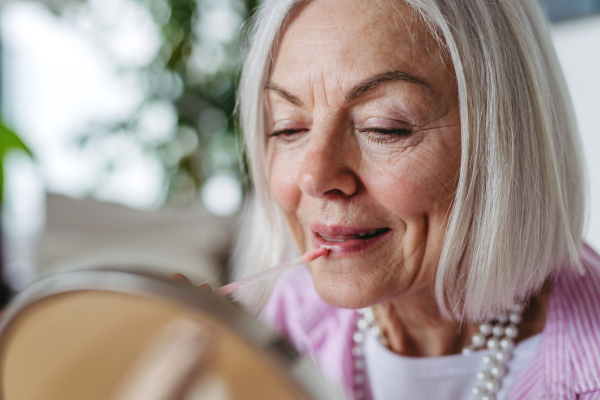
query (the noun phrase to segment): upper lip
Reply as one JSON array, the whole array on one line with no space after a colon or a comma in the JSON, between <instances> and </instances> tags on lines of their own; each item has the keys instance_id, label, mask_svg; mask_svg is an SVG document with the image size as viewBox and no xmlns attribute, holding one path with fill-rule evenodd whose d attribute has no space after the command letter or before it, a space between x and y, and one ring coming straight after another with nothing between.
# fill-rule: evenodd
<instances>
[{"instance_id":1,"label":"upper lip","mask_svg":"<svg viewBox=\"0 0 600 400\"><path fill-rule=\"evenodd\" d=\"M318 234L335 235L343 236L346 235L353 235L378 229L387 228L382 226L376 227L359 228L351 227L340 226L324 225L313 225L309 228L314 232Z\"/></svg>"}]
</instances>

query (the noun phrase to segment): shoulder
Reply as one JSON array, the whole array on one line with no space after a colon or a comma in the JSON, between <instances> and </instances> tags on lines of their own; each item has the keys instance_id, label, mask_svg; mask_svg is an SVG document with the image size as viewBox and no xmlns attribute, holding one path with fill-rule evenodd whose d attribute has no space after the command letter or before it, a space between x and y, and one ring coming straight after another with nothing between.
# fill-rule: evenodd
<instances>
[{"instance_id":1,"label":"shoulder","mask_svg":"<svg viewBox=\"0 0 600 400\"><path fill-rule=\"evenodd\" d=\"M583 274L575 271L571 268L566 268L555 276L543 335L535 355L515 385L510 397L512 400L545 398L584 399L600 399L600 256L585 244L580 254L584 269Z\"/></svg>"},{"instance_id":2,"label":"shoulder","mask_svg":"<svg viewBox=\"0 0 600 400\"><path fill-rule=\"evenodd\" d=\"M317 313L324 307L320 303L309 274L305 267L300 267L279 276L274 286L273 291L260 317L264 322L273 328L280 334L291 340L301 327L301 320L305 318L308 310L314 310L313 313Z\"/></svg>"},{"instance_id":3,"label":"shoulder","mask_svg":"<svg viewBox=\"0 0 600 400\"><path fill-rule=\"evenodd\" d=\"M600 276L600 255L596 252L588 245L584 244L581 254L581 258L583 263L586 268L596 272L596 277L598 280L598 276Z\"/></svg>"},{"instance_id":4,"label":"shoulder","mask_svg":"<svg viewBox=\"0 0 600 400\"><path fill-rule=\"evenodd\" d=\"M569 370L572 381L572 392L579 394L588 393L600 390L600 255L585 244L581 253L581 260L584 267L584 274L566 270L555 278L553 291L550 302L545 332L552 340L548 340L547 356L551 364L561 364L565 366L565 375Z\"/></svg>"},{"instance_id":5,"label":"shoulder","mask_svg":"<svg viewBox=\"0 0 600 400\"><path fill-rule=\"evenodd\" d=\"M348 328L342 321L354 320L355 311L333 307L321 300L316 291L309 272L305 267L300 267L280 277L274 287L273 292L260 318L289 340L301 351L311 351L305 347L310 346L315 341L317 336L330 335L338 335Z\"/></svg>"},{"instance_id":6,"label":"shoulder","mask_svg":"<svg viewBox=\"0 0 600 400\"><path fill-rule=\"evenodd\" d=\"M586 326L571 325L571 329L577 329L577 333L584 334L583 338L600 341L600 331L588 331L585 326L600 328L600 257L589 245L584 245L581 254L581 261L584 268L583 273L576 272L571 269L565 270L555 277L550 306L555 312L558 322L570 324L587 321Z\"/></svg>"}]
</instances>

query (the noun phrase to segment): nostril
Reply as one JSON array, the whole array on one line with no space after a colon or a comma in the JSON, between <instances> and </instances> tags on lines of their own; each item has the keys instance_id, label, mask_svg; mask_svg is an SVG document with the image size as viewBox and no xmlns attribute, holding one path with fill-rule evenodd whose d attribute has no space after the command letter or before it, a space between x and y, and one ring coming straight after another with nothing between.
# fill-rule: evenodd
<instances>
[{"instance_id":1,"label":"nostril","mask_svg":"<svg viewBox=\"0 0 600 400\"><path fill-rule=\"evenodd\" d=\"M346 197L346 195L342 190L338 189L332 189L324 193L324 197L327 197L333 199L339 197Z\"/></svg>"}]
</instances>

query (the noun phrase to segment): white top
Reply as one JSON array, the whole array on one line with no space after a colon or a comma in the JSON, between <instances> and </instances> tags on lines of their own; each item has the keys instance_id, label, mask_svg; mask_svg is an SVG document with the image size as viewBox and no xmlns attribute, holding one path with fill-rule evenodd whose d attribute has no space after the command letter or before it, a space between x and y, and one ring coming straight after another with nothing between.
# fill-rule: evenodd
<instances>
[{"instance_id":1,"label":"white top","mask_svg":"<svg viewBox=\"0 0 600 400\"><path fill-rule=\"evenodd\" d=\"M467 399L471 398L471 389L478 382L476 374L484 368L483 357L487 353L486 349L474 352L467 356L461 354L438 357L417 358L398 355L382 345L374 334L370 332L366 335L364 344L365 348L365 359L370 386L374 400L400 400L404 399L437 400L449 399L454 400ZM501 380L501 387L496 396L496 400L504 400L528 361L532 358L542 334L540 333L517 344L512 352L513 358L505 364L508 372Z\"/></svg>"}]
</instances>

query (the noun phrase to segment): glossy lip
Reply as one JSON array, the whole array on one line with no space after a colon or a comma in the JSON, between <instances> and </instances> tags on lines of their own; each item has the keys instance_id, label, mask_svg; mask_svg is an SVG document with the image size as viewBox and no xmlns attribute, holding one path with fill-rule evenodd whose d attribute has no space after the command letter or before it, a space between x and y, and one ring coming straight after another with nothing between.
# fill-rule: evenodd
<instances>
[{"instance_id":1,"label":"glossy lip","mask_svg":"<svg viewBox=\"0 0 600 400\"><path fill-rule=\"evenodd\" d=\"M323 233L331 235L352 235L372 230L385 228L387 227L354 228L338 226L318 225L311 225L310 228L313 232L318 233Z\"/></svg>"},{"instance_id":2,"label":"glossy lip","mask_svg":"<svg viewBox=\"0 0 600 400\"><path fill-rule=\"evenodd\" d=\"M378 243L386 238L392 233L391 229L375 237L368 239L352 239L341 242L333 241L328 241L319 236L319 232L331 235L353 235L375 229L381 229L385 227L367 228L356 228L333 226L311 226L312 238L314 249L322 247L331 249L329 253L326 257L332 257L336 258L354 256L360 253L367 251Z\"/></svg>"}]
</instances>

